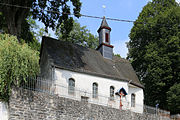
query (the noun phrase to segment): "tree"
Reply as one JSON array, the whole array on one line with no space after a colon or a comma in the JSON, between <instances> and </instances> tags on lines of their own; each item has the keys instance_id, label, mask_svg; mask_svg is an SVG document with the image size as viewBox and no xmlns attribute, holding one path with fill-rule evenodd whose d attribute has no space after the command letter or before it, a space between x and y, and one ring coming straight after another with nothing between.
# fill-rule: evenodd
<instances>
[{"instance_id":1,"label":"tree","mask_svg":"<svg viewBox=\"0 0 180 120\"><path fill-rule=\"evenodd\" d=\"M32 16L28 16L26 20L23 25L21 35L21 39L23 39L32 49L40 51L40 45L39 41L41 41L43 35L46 35L50 36L50 34L47 34L45 31L45 29L39 26L33 18L32 20Z\"/></svg>"},{"instance_id":2,"label":"tree","mask_svg":"<svg viewBox=\"0 0 180 120\"><path fill-rule=\"evenodd\" d=\"M173 0L154 0L148 3L143 9L138 18L134 23L134 25L129 36L130 40L128 44L129 51L128 58L132 60L132 64L140 79L145 85L145 103L149 105L155 106L155 104L159 103L160 108L166 109L170 108L167 105L167 93L172 85L180 82L180 73L179 75L180 67L180 6Z\"/></svg>"},{"instance_id":3,"label":"tree","mask_svg":"<svg viewBox=\"0 0 180 120\"><path fill-rule=\"evenodd\" d=\"M18 86L20 85L22 81L26 81L26 79L25 78L29 76L36 76L39 70L39 52L35 51L37 50L33 50L26 44L20 44L15 36L11 36L7 34L0 34L0 99L7 100L9 100L8 99L11 89L12 86Z\"/></svg>"},{"instance_id":4,"label":"tree","mask_svg":"<svg viewBox=\"0 0 180 120\"><path fill-rule=\"evenodd\" d=\"M57 37L58 35L58 39L65 41L69 41L73 43L81 45L87 47L95 49L98 45L98 37L93 35L94 34L91 34L89 30L85 27L87 26L82 26L81 28L80 24L76 21L74 21L72 30L69 35L65 38L64 38L62 33L60 33L58 29L56 32Z\"/></svg>"},{"instance_id":5,"label":"tree","mask_svg":"<svg viewBox=\"0 0 180 120\"><path fill-rule=\"evenodd\" d=\"M170 110L171 108L171 113L173 114L177 114L180 110L180 83L178 84L174 84L167 93L167 97L169 98L167 100L168 104Z\"/></svg>"},{"instance_id":6,"label":"tree","mask_svg":"<svg viewBox=\"0 0 180 120\"><path fill-rule=\"evenodd\" d=\"M120 58L121 58L120 54L113 54L116 56Z\"/></svg>"},{"instance_id":7,"label":"tree","mask_svg":"<svg viewBox=\"0 0 180 120\"><path fill-rule=\"evenodd\" d=\"M36 23L35 20L31 19L31 16L29 16L23 23L22 32L21 30L20 39L21 37L20 41L23 42L27 43L31 48L35 50L40 51L40 44L37 36L36 35L36 31L35 33L34 29L39 29L39 27Z\"/></svg>"},{"instance_id":8,"label":"tree","mask_svg":"<svg viewBox=\"0 0 180 120\"><path fill-rule=\"evenodd\" d=\"M36 38L35 35L36 34L32 28L37 29L38 29L38 25L35 23L35 19L34 21L31 16L28 16L27 19L25 19L22 25L22 30L20 35L19 35L21 39L19 41L23 42L22 41L22 39L31 47L36 50L39 50L40 48L40 44ZM5 18L0 11L0 29L1 33L8 33L8 29Z\"/></svg>"},{"instance_id":9,"label":"tree","mask_svg":"<svg viewBox=\"0 0 180 120\"><path fill-rule=\"evenodd\" d=\"M7 26L6 28L7 25L5 21L5 19L1 12L0 13L0 32L2 32L6 31L7 33Z\"/></svg>"},{"instance_id":10,"label":"tree","mask_svg":"<svg viewBox=\"0 0 180 120\"><path fill-rule=\"evenodd\" d=\"M0 11L4 17L5 18L9 34L18 36L18 39L21 33L22 29L22 25L28 15L32 14L33 18L33 19L37 19L42 22L46 27L46 31L48 27L53 29L53 30L57 27L61 26L61 31L65 37L66 36L67 36L71 30L72 28L73 18L69 16L70 12L70 7L68 4L69 0L22 0L1 0ZM70 0L72 4L74 13L76 17L80 17L79 11L80 13L81 4L80 0ZM19 7L22 6L24 7ZM62 24L63 22L63 26Z\"/></svg>"}]
</instances>

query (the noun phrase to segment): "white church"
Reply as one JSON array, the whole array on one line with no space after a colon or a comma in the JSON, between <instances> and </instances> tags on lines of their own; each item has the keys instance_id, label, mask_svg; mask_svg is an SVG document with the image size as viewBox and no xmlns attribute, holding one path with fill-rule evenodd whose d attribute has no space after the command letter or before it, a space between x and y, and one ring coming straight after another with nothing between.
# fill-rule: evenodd
<instances>
[{"instance_id":1,"label":"white church","mask_svg":"<svg viewBox=\"0 0 180 120\"><path fill-rule=\"evenodd\" d=\"M144 101L143 86L140 82L133 68L128 60L118 57L113 55L113 47L111 44L110 35L111 29L108 25L104 16L101 25L98 30L99 36L99 45L96 50L80 46L72 43L54 39L49 37L43 37L41 47L40 58L41 76L46 79L53 85L54 85L53 90L55 93L61 97L63 97L76 100L94 104L97 104L122 110L130 110L135 112L142 113L143 111L143 99Z\"/></svg>"}]
</instances>

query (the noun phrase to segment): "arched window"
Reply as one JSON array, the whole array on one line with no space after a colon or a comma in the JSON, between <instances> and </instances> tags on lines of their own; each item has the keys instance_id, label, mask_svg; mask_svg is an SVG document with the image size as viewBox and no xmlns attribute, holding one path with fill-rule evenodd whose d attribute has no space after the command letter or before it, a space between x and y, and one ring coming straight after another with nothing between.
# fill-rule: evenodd
<instances>
[{"instance_id":1,"label":"arched window","mask_svg":"<svg viewBox=\"0 0 180 120\"><path fill-rule=\"evenodd\" d=\"M114 100L114 87L112 86L110 86L110 100Z\"/></svg>"},{"instance_id":2,"label":"arched window","mask_svg":"<svg viewBox=\"0 0 180 120\"><path fill-rule=\"evenodd\" d=\"M135 107L135 94L133 92L131 95L131 107Z\"/></svg>"},{"instance_id":3,"label":"arched window","mask_svg":"<svg viewBox=\"0 0 180 120\"><path fill-rule=\"evenodd\" d=\"M69 79L68 92L70 94L74 94L75 88L75 80L71 78Z\"/></svg>"},{"instance_id":4,"label":"arched window","mask_svg":"<svg viewBox=\"0 0 180 120\"><path fill-rule=\"evenodd\" d=\"M98 96L98 84L97 83L93 83L93 87L92 90L93 88L93 93L92 97L95 98L99 97Z\"/></svg>"}]
</instances>

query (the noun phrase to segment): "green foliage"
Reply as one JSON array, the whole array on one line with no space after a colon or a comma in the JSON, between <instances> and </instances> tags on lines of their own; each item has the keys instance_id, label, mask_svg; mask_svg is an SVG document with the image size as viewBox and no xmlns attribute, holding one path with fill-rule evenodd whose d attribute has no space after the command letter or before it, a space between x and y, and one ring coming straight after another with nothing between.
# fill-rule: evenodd
<instances>
[{"instance_id":1,"label":"green foliage","mask_svg":"<svg viewBox=\"0 0 180 120\"><path fill-rule=\"evenodd\" d=\"M180 67L180 7L174 0L168 1L170 0L154 0L148 3L143 9L138 18L135 22L133 27L129 36L131 41L128 43L129 47L129 52L128 59L132 59L132 64L140 79L145 85L145 103L154 106L158 102L161 108L168 109L167 102L167 91L169 91L170 87L176 83L180 83L180 73L179 75ZM168 107L171 108L173 107Z\"/></svg>"},{"instance_id":2,"label":"green foliage","mask_svg":"<svg viewBox=\"0 0 180 120\"><path fill-rule=\"evenodd\" d=\"M1 11L0 13L0 32L7 32L7 25L5 21L5 19Z\"/></svg>"},{"instance_id":3,"label":"green foliage","mask_svg":"<svg viewBox=\"0 0 180 120\"><path fill-rule=\"evenodd\" d=\"M31 18L33 17L32 16L28 16L28 18L26 20L29 25L29 28L31 32L35 38L35 39L39 41L43 38L41 37L45 35L48 36L52 36L46 32L44 28L43 28L38 25L37 24L35 20Z\"/></svg>"},{"instance_id":4,"label":"green foliage","mask_svg":"<svg viewBox=\"0 0 180 120\"><path fill-rule=\"evenodd\" d=\"M38 20L44 24L46 28L45 27L46 32L48 28L52 28L54 30L60 26L63 36L67 36L72 29L73 23L73 17L70 16L71 10L70 8L74 9L73 10L74 15L75 13L75 17L80 17L80 14L81 4L80 0L34 0L7 0L1 0L2 3L16 5L21 6L25 6L30 8L32 9L26 9L19 7L13 7L9 6L3 7L5 6L0 6L0 12L2 12L5 18L6 22L8 26L8 32L9 34L18 36L19 39L19 34L21 34L22 30L21 31L22 26L22 22L26 19L28 15L32 15L33 17L33 19L37 19Z\"/></svg>"},{"instance_id":5,"label":"green foliage","mask_svg":"<svg viewBox=\"0 0 180 120\"><path fill-rule=\"evenodd\" d=\"M40 45L39 41L41 41L43 35L47 35L49 36L51 35L46 33L44 28L40 28L39 24L38 26L35 20L31 18L33 17L32 16L28 16L28 18L24 21L22 31L20 37L20 38L24 40L24 42L28 44L32 49L40 51Z\"/></svg>"},{"instance_id":6,"label":"green foliage","mask_svg":"<svg viewBox=\"0 0 180 120\"><path fill-rule=\"evenodd\" d=\"M38 25L36 24L35 20L29 18L31 18L29 15L28 19L23 22L23 25L20 37L21 38L21 42L23 41L29 45L32 49L40 51L40 44L38 40L38 37L40 36L36 36L36 32L31 28L38 29Z\"/></svg>"},{"instance_id":7,"label":"green foliage","mask_svg":"<svg viewBox=\"0 0 180 120\"><path fill-rule=\"evenodd\" d=\"M13 85L15 86L19 86L20 85L22 81L26 81L26 79L25 78L29 76L36 76L39 71L39 52L36 51L31 49L27 44L20 44L17 39L17 38L13 36L9 36L8 34L0 34L0 99L7 100L8 100L9 94Z\"/></svg>"},{"instance_id":8,"label":"green foliage","mask_svg":"<svg viewBox=\"0 0 180 120\"><path fill-rule=\"evenodd\" d=\"M116 54L114 55L121 58L120 54Z\"/></svg>"},{"instance_id":9,"label":"green foliage","mask_svg":"<svg viewBox=\"0 0 180 120\"><path fill-rule=\"evenodd\" d=\"M40 30L38 29L40 29L38 25L36 24L35 20L33 20L31 16L27 16L29 17L23 21L22 26L22 30L20 36L19 34L19 38L22 40L18 40L22 42L23 41L27 43L32 49L36 50L40 50L40 43L38 41L39 37L40 36L36 34L39 33ZM0 14L0 30L4 31L2 32L4 33L8 33L8 28L6 27L8 27L6 23L6 21L3 15L2 14L1 12ZM33 30L36 29L37 33Z\"/></svg>"},{"instance_id":10,"label":"green foliage","mask_svg":"<svg viewBox=\"0 0 180 120\"><path fill-rule=\"evenodd\" d=\"M64 38L63 34L59 32L59 30L56 31L56 34L60 40L69 41L73 43L81 45L87 47L95 49L98 45L98 37L93 35L94 34L91 34L89 30L85 27L87 26L82 26L81 28L80 24L76 21L75 20L73 27L73 28L69 35Z\"/></svg>"},{"instance_id":11,"label":"green foliage","mask_svg":"<svg viewBox=\"0 0 180 120\"><path fill-rule=\"evenodd\" d=\"M168 100L167 98L169 109L171 109L171 113L173 114L177 114L180 110L180 83L178 84L174 84L167 93L167 96ZM177 109L174 109L175 108Z\"/></svg>"}]
</instances>

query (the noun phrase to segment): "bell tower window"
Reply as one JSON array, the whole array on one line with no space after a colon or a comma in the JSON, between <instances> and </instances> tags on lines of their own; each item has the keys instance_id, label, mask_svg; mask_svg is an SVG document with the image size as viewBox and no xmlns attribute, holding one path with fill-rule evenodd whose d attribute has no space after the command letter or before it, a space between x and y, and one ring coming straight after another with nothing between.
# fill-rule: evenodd
<instances>
[{"instance_id":1,"label":"bell tower window","mask_svg":"<svg viewBox=\"0 0 180 120\"><path fill-rule=\"evenodd\" d=\"M107 33L105 33L105 42L109 43L109 34Z\"/></svg>"}]
</instances>

